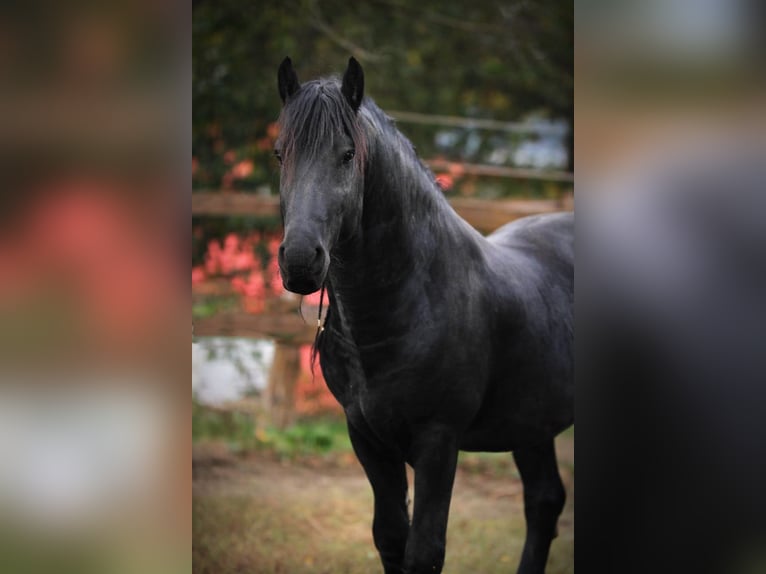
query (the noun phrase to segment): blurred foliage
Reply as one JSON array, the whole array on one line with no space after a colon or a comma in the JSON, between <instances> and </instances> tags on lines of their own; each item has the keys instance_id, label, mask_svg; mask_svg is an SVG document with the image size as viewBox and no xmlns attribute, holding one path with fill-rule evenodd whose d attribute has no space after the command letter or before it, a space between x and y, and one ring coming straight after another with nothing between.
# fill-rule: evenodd
<instances>
[{"instance_id":1,"label":"blurred foliage","mask_svg":"<svg viewBox=\"0 0 766 574\"><path fill-rule=\"evenodd\" d=\"M260 445L274 452L282 458L293 458L304 455L323 454L334 452L351 452L352 448L344 419L321 419L316 421L310 420L299 422L283 430L270 428L262 434L259 441Z\"/></svg>"},{"instance_id":2,"label":"blurred foliage","mask_svg":"<svg viewBox=\"0 0 766 574\"><path fill-rule=\"evenodd\" d=\"M422 0L416 3L394 0L348 3L335 0L288 0L280 3L250 2L242 0L194 0L193 5L193 124L194 188L275 191L277 176L272 154L273 124L282 106L276 89L276 70L283 57L290 55L302 81L333 72L341 73L350 54L356 57L366 69L366 91L382 108L515 121L531 113L571 122L573 106L573 5L570 0L494 1ZM426 149L432 141L432 127L407 125L406 133L419 149ZM237 177L229 177L238 164Z\"/></svg>"},{"instance_id":3,"label":"blurred foliage","mask_svg":"<svg viewBox=\"0 0 766 574\"><path fill-rule=\"evenodd\" d=\"M235 411L227 411L206 407L193 399L192 408L192 440L195 442L207 440L220 440L226 442L231 449L239 451L251 449L256 446L255 429L255 420L253 414Z\"/></svg>"},{"instance_id":4,"label":"blurred foliage","mask_svg":"<svg viewBox=\"0 0 766 574\"><path fill-rule=\"evenodd\" d=\"M194 442L217 441L224 442L231 452L244 453L257 450L269 452L283 459L292 459L297 457L352 452L345 421L342 417L319 417L303 419L283 430L268 426L263 427L256 424L256 414L249 412L211 408L193 400L192 415L192 437Z\"/></svg>"},{"instance_id":5,"label":"blurred foliage","mask_svg":"<svg viewBox=\"0 0 766 574\"><path fill-rule=\"evenodd\" d=\"M192 319L211 317L221 312L229 312L238 310L241 306L240 295L225 295L223 296L209 296L198 302L193 303L192 308Z\"/></svg>"}]
</instances>

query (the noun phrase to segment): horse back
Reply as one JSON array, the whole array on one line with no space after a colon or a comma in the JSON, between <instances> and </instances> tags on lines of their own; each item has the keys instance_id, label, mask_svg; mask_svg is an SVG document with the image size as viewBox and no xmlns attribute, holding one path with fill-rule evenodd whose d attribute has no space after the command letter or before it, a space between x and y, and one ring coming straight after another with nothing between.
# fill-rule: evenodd
<instances>
[{"instance_id":1,"label":"horse back","mask_svg":"<svg viewBox=\"0 0 766 574\"><path fill-rule=\"evenodd\" d=\"M570 212L559 212L555 213L534 215L518 219L501 227L487 237L489 242L499 247L514 250L522 250L535 253L547 263L568 266L573 270L574 258L574 214Z\"/></svg>"}]
</instances>

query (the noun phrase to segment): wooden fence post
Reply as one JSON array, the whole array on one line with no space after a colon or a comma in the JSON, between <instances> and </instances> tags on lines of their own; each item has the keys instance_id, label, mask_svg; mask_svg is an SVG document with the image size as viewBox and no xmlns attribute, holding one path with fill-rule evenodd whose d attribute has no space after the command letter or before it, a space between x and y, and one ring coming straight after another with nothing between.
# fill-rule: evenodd
<instances>
[{"instance_id":1,"label":"wooden fence post","mask_svg":"<svg viewBox=\"0 0 766 574\"><path fill-rule=\"evenodd\" d=\"M266 398L266 402L271 425L283 430L295 421L295 390L300 372L300 352L298 346L277 342L275 348L274 359L270 370Z\"/></svg>"}]
</instances>

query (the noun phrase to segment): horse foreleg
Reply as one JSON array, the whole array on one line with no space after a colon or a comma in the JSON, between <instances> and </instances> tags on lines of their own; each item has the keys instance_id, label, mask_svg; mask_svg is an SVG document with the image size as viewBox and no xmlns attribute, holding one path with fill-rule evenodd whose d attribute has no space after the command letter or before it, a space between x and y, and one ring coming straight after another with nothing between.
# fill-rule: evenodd
<instances>
[{"instance_id":1,"label":"horse foreleg","mask_svg":"<svg viewBox=\"0 0 766 574\"><path fill-rule=\"evenodd\" d=\"M564 504L566 494L558 470L553 440L543 445L517 449L513 455L523 482L527 533L518 574L544 574L551 542L556 535L556 525Z\"/></svg>"},{"instance_id":2,"label":"horse foreleg","mask_svg":"<svg viewBox=\"0 0 766 574\"><path fill-rule=\"evenodd\" d=\"M374 498L373 538L384 567L385 574L401 574L409 527L409 518L407 510L407 481L405 463L403 459L381 448L350 424L348 428L353 448L364 469L373 490Z\"/></svg>"},{"instance_id":3,"label":"horse foreleg","mask_svg":"<svg viewBox=\"0 0 766 574\"><path fill-rule=\"evenodd\" d=\"M444 563L448 515L458 455L457 438L453 433L440 429L433 429L422 433L414 440L410 454L415 474L415 492L413 518L406 549L404 568L405 574L437 574L441 572Z\"/></svg>"}]
</instances>

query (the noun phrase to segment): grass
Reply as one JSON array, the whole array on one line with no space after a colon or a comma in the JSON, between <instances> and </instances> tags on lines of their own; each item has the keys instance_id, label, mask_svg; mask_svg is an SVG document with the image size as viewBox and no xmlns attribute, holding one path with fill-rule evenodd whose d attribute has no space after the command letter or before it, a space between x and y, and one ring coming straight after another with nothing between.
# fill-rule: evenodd
<instances>
[{"instance_id":1,"label":"grass","mask_svg":"<svg viewBox=\"0 0 766 574\"><path fill-rule=\"evenodd\" d=\"M268 451L282 459L293 459L297 457L351 452L352 448L349 440L345 422L342 418L328 417L300 420L295 424L285 429L279 429L275 427L259 425L255 413L210 408L193 401L192 416L192 437L194 442L223 442L234 453L245 454L256 451Z\"/></svg>"},{"instance_id":2,"label":"grass","mask_svg":"<svg viewBox=\"0 0 766 574\"><path fill-rule=\"evenodd\" d=\"M193 404L193 439L198 448L213 445L225 454L206 458L195 455L193 507L193 572L200 574L246 573L251 574L363 574L382 571L371 534L373 500L370 486L352 451L343 419L302 420L285 431L259 425L253 413L221 411ZM451 506L445 574L481 573L488 574L513 572L518 563L525 532L521 483L509 453L462 453ZM559 525L560 536L553 543L547 574L570 574L573 570L573 461L562 461L562 476L570 495ZM574 431L569 428L561 436L571 444Z\"/></svg>"},{"instance_id":3,"label":"grass","mask_svg":"<svg viewBox=\"0 0 766 574\"><path fill-rule=\"evenodd\" d=\"M226 443L232 451L242 451L254 449L257 445L255 419L250 413L209 408L193 400L192 407L192 442L219 441Z\"/></svg>"},{"instance_id":4,"label":"grass","mask_svg":"<svg viewBox=\"0 0 766 574\"><path fill-rule=\"evenodd\" d=\"M237 496L198 500L193 503L193 556L194 572L202 574L221 574L234 572L298 574L304 572L348 573L375 571L377 556L369 554L374 547L366 543L365 533L359 529L352 537L343 536L345 530L357 530L347 525L366 523L361 511L369 505L355 493L353 497L343 496L344 505L329 504L334 498L326 497L323 504L294 493L289 498L262 496Z\"/></svg>"},{"instance_id":5,"label":"grass","mask_svg":"<svg viewBox=\"0 0 766 574\"><path fill-rule=\"evenodd\" d=\"M224 478L196 481L193 502L193 572L200 574L224 574L242 572L253 574L363 574L382 571L370 531L373 503L371 490L360 468L352 466L340 474L337 470L309 469L294 462L282 463L260 461L251 467L227 470ZM520 555L525 530L520 492L515 481L490 475L479 477L459 473L451 505L445 574L479 573L484 574L507 573L515 569ZM573 537L570 507L560 525L561 535L553 543L547 574L568 574L572 572Z\"/></svg>"}]
</instances>

